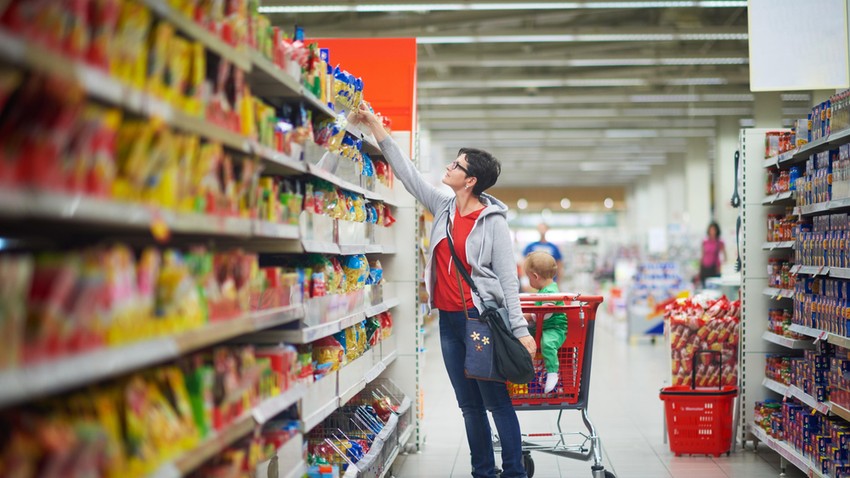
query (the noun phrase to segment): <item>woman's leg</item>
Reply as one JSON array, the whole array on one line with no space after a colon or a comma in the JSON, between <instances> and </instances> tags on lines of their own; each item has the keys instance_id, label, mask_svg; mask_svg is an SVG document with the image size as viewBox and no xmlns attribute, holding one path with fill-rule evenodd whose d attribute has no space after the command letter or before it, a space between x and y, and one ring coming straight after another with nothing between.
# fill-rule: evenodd
<instances>
[{"instance_id":1,"label":"woman's leg","mask_svg":"<svg viewBox=\"0 0 850 478\"><path fill-rule=\"evenodd\" d=\"M467 378L464 373L466 318L463 312L448 312L440 311L440 332L441 346L444 362L460 408L463 415L471 456L472 474L473 478L495 478L495 460L492 441L492 435L483 400L476 380Z\"/></svg>"},{"instance_id":2,"label":"woman's leg","mask_svg":"<svg viewBox=\"0 0 850 478\"><path fill-rule=\"evenodd\" d=\"M490 411L499 436L502 449L501 455L503 471L500 478L527 478L522 458L522 440L520 428L516 412L512 404L505 384L500 382L482 381L477 381L486 409Z\"/></svg>"}]
</instances>

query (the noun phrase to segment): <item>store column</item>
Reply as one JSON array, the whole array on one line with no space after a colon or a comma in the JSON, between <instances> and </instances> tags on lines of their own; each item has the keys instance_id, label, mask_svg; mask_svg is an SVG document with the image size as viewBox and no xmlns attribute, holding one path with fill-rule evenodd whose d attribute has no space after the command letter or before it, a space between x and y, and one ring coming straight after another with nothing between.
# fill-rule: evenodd
<instances>
[{"instance_id":1,"label":"store column","mask_svg":"<svg viewBox=\"0 0 850 478\"><path fill-rule=\"evenodd\" d=\"M754 95L754 119L756 128L782 128L782 103L780 93L776 92L755 92Z\"/></svg>"},{"instance_id":2,"label":"store column","mask_svg":"<svg viewBox=\"0 0 850 478\"><path fill-rule=\"evenodd\" d=\"M708 144L705 138L688 138L685 163L686 210L689 220L691 233L700 235L705 231L711 219L710 212L710 203L711 199L710 188L710 167L708 155Z\"/></svg>"},{"instance_id":3,"label":"store column","mask_svg":"<svg viewBox=\"0 0 850 478\"><path fill-rule=\"evenodd\" d=\"M735 155L738 149L740 123L738 117L719 117L717 124L715 144L714 179L714 219L718 222L722 235L722 239L727 246L727 265L733 265L735 260L734 248L736 232L736 224L740 209L732 207L731 198L736 186ZM729 268L727 272L731 273L733 269Z\"/></svg>"}]
</instances>

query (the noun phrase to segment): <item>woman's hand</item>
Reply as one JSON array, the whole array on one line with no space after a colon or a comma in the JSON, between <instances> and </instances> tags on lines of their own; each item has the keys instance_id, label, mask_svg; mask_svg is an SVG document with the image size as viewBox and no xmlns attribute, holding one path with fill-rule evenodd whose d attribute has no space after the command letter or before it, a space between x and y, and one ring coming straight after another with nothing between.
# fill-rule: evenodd
<instances>
[{"instance_id":1,"label":"woman's hand","mask_svg":"<svg viewBox=\"0 0 850 478\"><path fill-rule=\"evenodd\" d=\"M382 123L375 113L371 111L364 103L361 103L357 111L354 112L354 121L358 123L365 124L366 126L379 125Z\"/></svg>"},{"instance_id":2,"label":"woman's hand","mask_svg":"<svg viewBox=\"0 0 850 478\"><path fill-rule=\"evenodd\" d=\"M533 358L537 350L537 345L533 336L528 335L518 339L525 347Z\"/></svg>"}]
</instances>

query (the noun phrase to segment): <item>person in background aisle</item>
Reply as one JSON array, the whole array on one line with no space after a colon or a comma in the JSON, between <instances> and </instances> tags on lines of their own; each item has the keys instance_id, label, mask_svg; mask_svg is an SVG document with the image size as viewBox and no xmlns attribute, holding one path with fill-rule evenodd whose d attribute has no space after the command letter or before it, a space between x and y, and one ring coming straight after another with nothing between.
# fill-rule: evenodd
<instances>
[{"instance_id":1,"label":"person in background aisle","mask_svg":"<svg viewBox=\"0 0 850 478\"><path fill-rule=\"evenodd\" d=\"M528 244L523 252L523 256L526 257L532 252L541 251L550 254L555 260L557 264L557 269L553 280L557 283L562 278L563 266L562 256L558 247L546 240L546 234L549 230L549 226L543 222L538 225L538 231L540 235L540 239L538 241Z\"/></svg>"},{"instance_id":2,"label":"person in background aisle","mask_svg":"<svg viewBox=\"0 0 850 478\"><path fill-rule=\"evenodd\" d=\"M543 315L542 331L540 345L546 371L544 393L550 393L556 386L559 376L558 350L565 341L567 330L567 321L565 313L555 313ZM524 262L524 269L531 287L541 294L559 293L558 284L553 279L557 266L555 259L548 253L540 251L529 253ZM536 302L536 305L564 305L563 301L548 301L546 302ZM525 314L526 319L535 327L541 324L534 324L535 314Z\"/></svg>"},{"instance_id":3,"label":"person in background aisle","mask_svg":"<svg viewBox=\"0 0 850 478\"><path fill-rule=\"evenodd\" d=\"M441 182L453 189L453 194L446 193L424 180L411 161L384 129L380 118L363 105L354 120L366 125L378 141L383 154L406 189L434 215L425 280L432 307L439 309L440 342L446 368L463 416L471 455L472 476L476 478L496 478L496 471L491 429L486 411L490 411L502 444L502 478L526 478L522 457L521 431L505 383L466 378L464 370L466 323L466 313L477 318L483 307L454 268L459 266L467 268L484 301L493 301L508 309L511 329L533 357L537 345L530 335L520 306L516 268L506 214L508 209L501 201L483 192L495 183L500 172L500 163L490 154L479 149L461 148L456 159L447 166ZM451 228L453 244L462 263L454 265L446 237L448 220Z\"/></svg>"},{"instance_id":4,"label":"person in background aisle","mask_svg":"<svg viewBox=\"0 0 850 478\"><path fill-rule=\"evenodd\" d=\"M699 279L702 287L705 287L706 279L720 276L720 269L722 264L726 257L725 246L723 242L720 238L720 230L719 225L715 222L711 222L708 227L707 232L707 236L702 243L702 255L700 265Z\"/></svg>"}]
</instances>

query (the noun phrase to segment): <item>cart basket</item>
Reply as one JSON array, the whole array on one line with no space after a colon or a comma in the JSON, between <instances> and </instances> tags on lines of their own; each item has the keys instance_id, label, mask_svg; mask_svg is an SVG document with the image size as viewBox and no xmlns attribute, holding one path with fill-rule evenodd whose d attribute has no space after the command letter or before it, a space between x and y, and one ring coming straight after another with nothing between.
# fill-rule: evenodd
<instances>
[{"instance_id":1,"label":"cart basket","mask_svg":"<svg viewBox=\"0 0 850 478\"><path fill-rule=\"evenodd\" d=\"M660 390L660 399L664 401L667 429L671 451L678 456L682 454L707 454L717 456L730 451L732 442L733 408L734 400L738 393L737 386L724 386L720 388L692 388L688 386L669 386Z\"/></svg>"}]
</instances>

